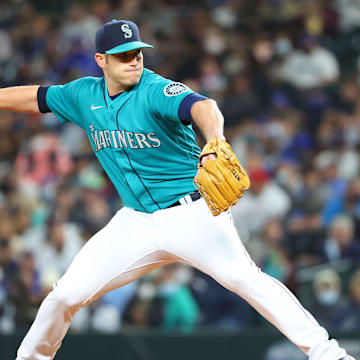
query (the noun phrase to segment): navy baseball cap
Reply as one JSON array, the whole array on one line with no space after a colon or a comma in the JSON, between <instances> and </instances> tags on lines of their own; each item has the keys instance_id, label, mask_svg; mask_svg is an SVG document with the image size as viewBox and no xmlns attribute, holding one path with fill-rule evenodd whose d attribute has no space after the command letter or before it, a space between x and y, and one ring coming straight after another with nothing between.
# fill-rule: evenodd
<instances>
[{"instance_id":1,"label":"navy baseball cap","mask_svg":"<svg viewBox=\"0 0 360 360\"><path fill-rule=\"evenodd\" d=\"M141 48L152 48L153 46L145 43L141 41L140 37L139 30L136 24L130 21L124 20L113 20L105 24L97 31L95 39L96 48L97 52L101 53L114 54L120 53Z\"/></svg>"}]
</instances>

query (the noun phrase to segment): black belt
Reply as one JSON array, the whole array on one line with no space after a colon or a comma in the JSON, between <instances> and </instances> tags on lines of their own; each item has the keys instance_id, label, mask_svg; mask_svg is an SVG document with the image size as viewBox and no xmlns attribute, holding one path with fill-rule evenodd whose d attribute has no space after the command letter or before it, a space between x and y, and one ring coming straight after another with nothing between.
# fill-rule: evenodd
<instances>
[{"instance_id":1,"label":"black belt","mask_svg":"<svg viewBox=\"0 0 360 360\"><path fill-rule=\"evenodd\" d=\"M201 197L199 191L196 191L192 193L185 196L167 207L168 208L174 207L180 205L188 204L195 201L199 200Z\"/></svg>"}]
</instances>

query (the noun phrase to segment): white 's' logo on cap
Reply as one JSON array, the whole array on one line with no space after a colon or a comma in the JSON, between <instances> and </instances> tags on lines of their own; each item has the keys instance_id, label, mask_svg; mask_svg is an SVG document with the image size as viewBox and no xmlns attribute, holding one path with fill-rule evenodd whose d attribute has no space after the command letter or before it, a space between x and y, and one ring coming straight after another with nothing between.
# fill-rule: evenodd
<instances>
[{"instance_id":1,"label":"white 's' logo on cap","mask_svg":"<svg viewBox=\"0 0 360 360\"><path fill-rule=\"evenodd\" d=\"M132 30L130 29L128 24L124 24L121 26L121 30L123 31L125 39L131 38L132 36Z\"/></svg>"}]
</instances>

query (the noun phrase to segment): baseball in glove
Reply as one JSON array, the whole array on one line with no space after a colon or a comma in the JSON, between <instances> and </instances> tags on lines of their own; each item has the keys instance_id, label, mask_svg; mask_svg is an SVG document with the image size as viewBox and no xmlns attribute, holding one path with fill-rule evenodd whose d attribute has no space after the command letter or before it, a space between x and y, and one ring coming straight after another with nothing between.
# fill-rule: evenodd
<instances>
[{"instance_id":1,"label":"baseball in glove","mask_svg":"<svg viewBox=\"0 0 360 360\"><path fill-rule=\"evenodd\" d=\"M223 212L228 210L230 206L235 204L242 196L244 191L250 187L250 180L246 172L237 159L230 145L224 140L218 138L214 138L207 143L200 154L197 174L194 179L194 183L207 203L213 215L216 216ZM201 162L202 157L209 154L216 154L216 160L207 160L203 166Z\"/></svg>"}]
</instances>

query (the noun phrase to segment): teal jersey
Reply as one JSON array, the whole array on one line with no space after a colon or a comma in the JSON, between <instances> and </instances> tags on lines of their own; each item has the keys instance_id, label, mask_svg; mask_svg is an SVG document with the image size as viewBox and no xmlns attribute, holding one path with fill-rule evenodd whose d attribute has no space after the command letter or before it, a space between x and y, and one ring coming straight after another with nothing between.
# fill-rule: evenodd
<instances>
[{"instance_id":1,"label":"teal jersey","mask_svg":"<svg viewBox=\"0 0 360 360\"><path fill-rule=\"evenodd\" d=\"M196 190L193 184L193 179L196 174L198 159L200 152L192 126L182 124L177 113L182 100L193 91L184 85L164 78L145 68L139 83L112 100L109 96L104 78L85 77L62 85L50 86L46 94L46 104L62 122L74 122L85 130L98 159L119 193L124 205L140 211L150 213L167 207L185 195Z\"/></svg>"}]
</instances>

